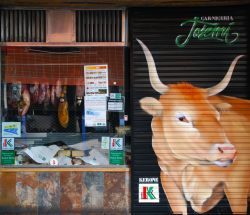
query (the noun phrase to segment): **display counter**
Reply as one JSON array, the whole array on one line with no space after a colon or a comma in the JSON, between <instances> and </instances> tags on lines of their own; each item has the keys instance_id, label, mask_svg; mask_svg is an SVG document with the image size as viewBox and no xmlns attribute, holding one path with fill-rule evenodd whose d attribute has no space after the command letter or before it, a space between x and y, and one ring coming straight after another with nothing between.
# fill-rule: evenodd
<instances>
[{"instance_id":1,"label":"display counter","mask_svg":"<svg viewBox=\"0 0 250 215\"><path fill-rule=\"evenodd\" d=\"M34 165L28 165L26 166L24 165L19 167L7 166L1 166L0 168L0 172L68 172L72 171L77 172L121 172L129 172L130 170L130 168L129 167L125 165L121 165L117 166L116 165L102 166L86 166L86 165L82 167L76 166L78 167L73 166L69 167L62 166L50 167L52 166Z\"/></svg>"}]
</instances>

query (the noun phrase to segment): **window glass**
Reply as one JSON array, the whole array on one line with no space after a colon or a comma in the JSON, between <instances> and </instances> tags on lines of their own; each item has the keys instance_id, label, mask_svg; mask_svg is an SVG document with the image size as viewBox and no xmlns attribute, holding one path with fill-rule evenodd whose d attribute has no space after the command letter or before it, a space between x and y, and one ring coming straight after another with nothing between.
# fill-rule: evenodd
<instances>
[{"instance_id":1,"label":"window glass","mask_svg":"<svg viewBox=\"0 0 250 215\"><path fill-rule=\"evenodd\" d=\"M1 165L28 165L32 164L65 166L72 165L121 165L126 164L126 151L128 143L129 127L124 116L126 99L125 92L124 69L124 47L86 47L82 48L70 47L3 47L1 53L1 81L2 85L1 96L1 105L2 115L1 120L2 134Z\"/></svg>"}]
</instances>

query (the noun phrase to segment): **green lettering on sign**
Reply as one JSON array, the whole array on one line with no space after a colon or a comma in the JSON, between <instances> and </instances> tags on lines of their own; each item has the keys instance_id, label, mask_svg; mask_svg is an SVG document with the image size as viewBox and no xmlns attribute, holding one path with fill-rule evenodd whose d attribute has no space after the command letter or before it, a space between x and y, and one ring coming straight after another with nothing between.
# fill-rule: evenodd
<instances>
[{"instance_id":1,"label":"green lettering on sign","mask_svg":"<svg viewBox=\"0 0 250 215\"><path fill-rule=\"evenodd\" d=\"M124 151L122 150L110 150L109 157L109 163L113 165L124 165Z\"/></svg>"},{"instance_id":2,"label":"green lettering on sign","mask_svg":"<svg viewBox=\"0 0 250 215\"><path fill-rule=\"evenodd\" d=\"M13 150L4 150L2 151L1 152L1 164L4 165L15 164L15 151Z\"/></svg>"},{"instance_id":3,"label":"green lettering on sign","mask_svg":"<svg viewBox=\"0 0 250 215\"><path fill-rule=\"evenodd\" d=\"M187 34L178 35L175 40L176 45L181 48L184 48L189 42L192 38L200 40L214 39L215 40L223 42L227 44L231 44L237 41L238 37L239 37L239 33L233 32L231 32L231 27L236 23L232 22L227 25L229 26L222 26L218 23L209 22L200 20L197 16L192 19L187 20L183 22L182 22L180 26L182 27L190 24L190 28Z\"/></svg>"},{"instance_id":4,"label":"green lettering on sign","mask_svg":"<svg viewBox=\"0 0 250 215\"><path fill-rule=\"evenodd\" d=\"M153 194L153 187L149 187L147 190L147 196L151 199L156 199L156 198Z\"/></svg>"}]
</instances>

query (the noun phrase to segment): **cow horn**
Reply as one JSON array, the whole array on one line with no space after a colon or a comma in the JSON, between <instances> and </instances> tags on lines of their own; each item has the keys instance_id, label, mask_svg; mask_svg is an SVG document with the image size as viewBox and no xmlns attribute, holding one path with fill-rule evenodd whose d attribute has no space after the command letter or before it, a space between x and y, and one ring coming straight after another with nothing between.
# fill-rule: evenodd
<instances>
[{"instance_id":1,"label":"cow horn","mask_svg":"<svg viewBox=\"0 0 250 215\"><path fill-rule=\"evenodd\" d=\"M245 55L240 55L236 57L235 58L232 62L227 72L227 73L221 82L214 86L210 88L207 88L207 92L208 96L212 96L217 94L221 92L226 88L230 81L236 64L239 59Z\"/></svg>"},{"instance_id":2,"label":"cow horn","mask_svg":"<svg viewBox=\"0 0 250 215\"><path fill-rule=\"evenodd\" d=\"M161 82L157 73L157 72L154 60L151 54L151 53L147 47L141 40L137 39L138 42L141 46L145 55L147 61L149 73L150 82L154 90L155 90L161 94L163 94L167 92L169 87Z\"/></svg>"}]
</instances>

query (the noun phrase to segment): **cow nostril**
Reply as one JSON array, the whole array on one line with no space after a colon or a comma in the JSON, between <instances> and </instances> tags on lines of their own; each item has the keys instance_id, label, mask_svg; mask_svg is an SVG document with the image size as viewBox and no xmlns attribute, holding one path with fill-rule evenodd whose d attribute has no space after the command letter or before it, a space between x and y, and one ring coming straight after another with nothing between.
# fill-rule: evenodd
<instances>
[{"instance_id":1,"label":"cow nostril","mask_svg":"<svg viewBox=\"0 0 250 215\"><path fill-rule=\"evenodd\" d=\"M221 152L219 153L224 153L223 149L220 147L218 147L218 150Z\"/></svg>"}]
</instances>

